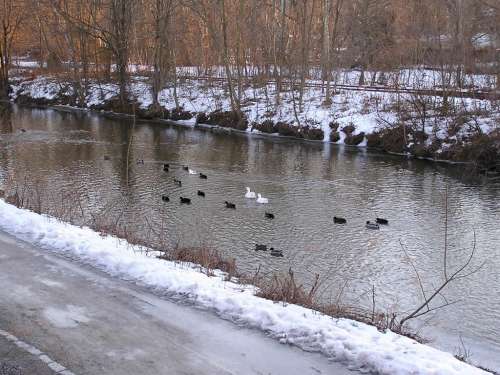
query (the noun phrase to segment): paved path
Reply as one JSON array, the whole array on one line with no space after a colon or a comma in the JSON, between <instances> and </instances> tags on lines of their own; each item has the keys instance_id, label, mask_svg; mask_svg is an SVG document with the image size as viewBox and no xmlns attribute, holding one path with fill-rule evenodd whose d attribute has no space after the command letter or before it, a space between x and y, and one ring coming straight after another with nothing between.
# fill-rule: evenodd
<instances>
[{"instance_id":1,"label":"paved path","mask_svg":"<svg viewBox=\"0 0 500 375\"><path fill-rule=\"evenodd\" d=\"M53 373L82 375L86 374L153 375L166 374L287 374L353 374L343 366L317 354L305 352L293 347L280 344L259 331L242 328L219 318L212 313L164 299L133 283L109 277L99 271L36 248L0 232L0 353L10 353L7 359L12 361L19 357L25 374L46 374L39 369L42 364L51 366ZM40 356L47 363L39 363Z\"/></svg>"}]
</instances>

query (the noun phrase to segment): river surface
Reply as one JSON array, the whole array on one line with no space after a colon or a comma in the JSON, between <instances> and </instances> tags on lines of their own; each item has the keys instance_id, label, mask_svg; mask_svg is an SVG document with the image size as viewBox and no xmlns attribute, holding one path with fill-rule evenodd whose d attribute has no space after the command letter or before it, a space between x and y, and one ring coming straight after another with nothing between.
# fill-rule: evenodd
<instances>
[{"instance_id":1,"label":"river surface","mask_svg":"<svg viewBox=\"0 0 500 375\"><path fill-rule=\"evenodd\" d=\"M418 271L427 294L442 281L446 215L448 222L449 274L471 252L475 232L476 248L473 266L485 265L477 272L449 286L443 293L450 305L426 316L415 324L433 345L455 352L460 351L461 341L472 354L471 360L500 370L500 183L471 183L461 167L442 166L420 161L412 161L377 153L326 144L234 134L220 134L179 126L137 123L134 130L130 121L106 119L94 114L73 114L54 111L13 107L11 111L4 111L0 123L0 185L9 180L23 181L27 176L63 199L63 193L72 190L86 195L83 209L102 213L110 202L125 202L122 219L146 231L156 231L169 246L211 246L236 259L239 269L251 274L260 267L261 272L286 271L292 267L298 278L307 284L318 273L323 281L320 297L325 301L339 301L371 307L373 289L377 311L406 313L423 301L412 263ZM268 198L270 203L265 206L244 198L246 185ZM284 258L273 258L267 253L253 251L257 242L283 250ZM365 229L365 221L385 217L391 223L377 231ZM183 170L183 165L208 175L205 181ZM129 172L127 177L126 158L129 138L133 131L133 140L129 153ZM347 218L347 225L333 225L333 215ZM179 196L192 198L191 206L179 204ZM236 210L225 209L225 200L236 203ZM263 217L266 210L276 215L274 221ZM161 194L170 196L170 203L161 202ZM170 163L170 173L162 170L163 163ZM197 196L197 190L204 190L206 198ZM174 178L182 181L181 188L174 183ZM440 298L435 305L447 302Z\"/></svg>"}]
</instances>

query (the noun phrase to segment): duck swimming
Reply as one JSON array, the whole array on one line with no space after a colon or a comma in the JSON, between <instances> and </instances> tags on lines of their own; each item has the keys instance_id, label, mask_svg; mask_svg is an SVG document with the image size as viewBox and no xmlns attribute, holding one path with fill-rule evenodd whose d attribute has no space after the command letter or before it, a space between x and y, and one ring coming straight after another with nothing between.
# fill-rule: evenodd
<instances>
[{"instance_id":1,"label":"duck swimming","mask_svg":"<svg viewBox=\"0 0 500 375\"><path fill-rule=\"evenodd\" d=\"M257 201L257 203L265 204L269 203L269 202L268 198L264 198L259 192L257 195L258 197L256 201Z\"/></svg>"},{"instance_id":2,"label":"duck swimming","mask_svg":"<svg viewBox=\"0 0 500 375\"><path fill-rule=\"evenodd\" d=\"M282 250L276 249L275 249L271 247L270 250L270 255L276 257L283 257L283 253Z\"/></svg>"},{"instance_id":3,"label":"duck swimming","mask_svg":"<svg viewBox=\"0 0 500 375\"><path fill-rule=\"evenodd\" d=\"M236 209L236 205L233 203L226 201L225 202L226 208L235 209Z\"/></svg>"},{"instance_id":4,"label":"duck swimming","mask_svg":"<svg viewBox=\"0 0 500 375\"><path fill-rule=\"evenodd\" d=\"M256 197L256 193L251 191L250 187L246 187L247 193L246 191L245 198L251 199L255 199Z\"/></svg>"}]
</instances>

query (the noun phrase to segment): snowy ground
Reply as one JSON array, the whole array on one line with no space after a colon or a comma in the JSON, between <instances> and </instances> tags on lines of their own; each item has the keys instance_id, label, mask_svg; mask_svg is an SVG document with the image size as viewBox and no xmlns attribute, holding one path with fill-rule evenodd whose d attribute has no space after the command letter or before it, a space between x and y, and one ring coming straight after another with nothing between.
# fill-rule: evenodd
<instances>
[{"instance_id":1,"label":"snowy ground","mask_svg":"<svg viewBox=\"0 0 500 375\"><path fill-rule=\"evenodd\" d=\"M368 135L380 129L402 121L395 111L396 102L406 108L406 123L414 128L421 129L421 115L414 103L419 100L429 100L426 106L437 105L443 100L439 97L415 97L409 94L399 94L385 92L351 91L340 91L334 96L332 105L324 105L324 94L321 88L309 88L305 91L302 106L298 105L298 94L293 99L290 92L282 93L281 104L276 106L275 88L273 83L258 87L246 86L241 93L242 109L249 121L248 132L260 132L252 127L252 123L261 123L265 120L281 121L298 126L306 126L323 129L325 141L330 141L331 123L338 125L339 144L345 143L346 135L342 130L345 126L354 125L353 136L362 133ZM444 140L443 149L447 148L447 143L481 131L487 134L500 128L500 108L497 103L486 100L450 98L450 106L454 111L454 116L442 117L436 111L428 110L425 114L425 130L429 136L428 145L436 138ZM201 112L207 113L217 110L230 110L230 101L224 84L220 82L208 82L200 80L181 80L178 85L177 92L180 104L184 109L195 114ZM71 86L53 77L40 76L32 80L13 81L13 99L22 94L35 98L55 99L64 91L68 96L71 92ZM99 105L117 95L118 85L110 83L106 84L92 83L85 101L88 107ZM142 108L147 108L152 102L150 86L145 77L136 76L130 85L130 90L140 103ZM173 87L168 87L161 91L159 100L161 105L171 110L174 106ZM450 139L448 128L457 121L457 116L464 113L468 114L466 121ZM366 146L367 140L366 136L358 146ZM194 118L186 123L194 124Z\"/></svg>"},{"instance_id":2,"label":"snowy ground","mask_svg":"<svg viewBox=\"0 0 500 375\"><path fill-rule=\"evenodd\" d=\"M225 281L221 272L209 278L195 266L164 261L147 255L139 248L113 237L103 236L87 228L76 227L47 216L43 216L11 206L0 200L0 228L13 235L44 248L54 250L99 268L112 275L131 279L161 291L187 299L200 307L214 311L223 318L250 327L259 329L283 343L295 345L305 350L319 352L338 361L345 363L351 368L383 374L480 374L485 372L457 360L450 353L446 353L390 332L381 333L374 327L346 319L334 319L299 306L277 303L257 297L253 287Z\"/></svg>"},{"instance_id":3,"label":"snowy ground","mask_svg":"<svg viewBox=\"0 0 500 375\"><path fill-rule=\"evenodd\" d=\"M413 67L387 72L364 71L365 84L392 87L430 89L441 87L444 79L449 87L454 87L456 82L454 71L451 75L447 71L442 72L438 67ZM487 90L496 88L496 79L494 75L488 74L465 74L463 77L463 87L466 89ZM205 74L218 77L225 77L225 68L222 66L216 66L206 70L195 67L177 67L177 74L181 76L196 76L200 74ZM333 81L339 84L346 85L358 85L360 80L361 70L340 69L333 72ZM322 72L320 68L311 68L309 71L310 82L322 83ZM130 65L130 72L146 72L152 70L146 66ZM257 67L248 66L245 71L249 77L258 76L260 72ZM232 77L236 77L238 73L237 69L232 69Z\"/></svg>"},{"instance_id":4,"label":"snowy ground","mask_svg":"<svg viewBox=\"0 0 500 375\"><path fill-rule=\"evenodd\" d=\"M365 84L392 87L430 89L442 87L445 81L450 89L456 86L455 74L456 69L449 67L449 71L441 71L440 67L422 66L416 66L409 68L404 68L388 72L372 71L368 70L364 72ZM497 86L495 74L481 74L464 74L462 85L465 90L471 89L480 90L494 90ZM204 75L222 78L226 77L226 70L224 66L199 67L193 66L180 66L175 69L179 77ZM332 81L342 85L359 85L361 71L357 69L338 69L332 72ZM13 57L12 65L13 69L23 70L40 68L40 62L31 60L28 56L21 57ZM240 68L240 72L235 66L230 68L233 77L237 77L241 71L246 78L263 75L257 66L248 65ZM148 74L154 70L152 65L138 64L128 64L128 72L135 74ZM315 67L309 69L308 76L310 77L309 82L316 83L323 83L322 76L322 69ZM117 66L112 65L110 70L115 71ZM66 62L67 66L71 69L71 62ZM272 67L271 71L267 75L272 75Z\"/></svg>"},{"instance_id":5,"label":"snowy ground","mask_svg":"<svg viewBox=\"0 0 500 375\"><path fill-rule=\"evenodd\" d=\"M94 374L105 375L151 375L166 374L227 375L285 374L290 375L323 374L354 375L345 365L330 360L319 353L310 353L293 346L283 345L257 330L242 327L220 318L209 311L165 297L161 290L153 291L148 287L107 275L74 259L30 245L7 234L0 229L0 303L2 310L0 317L0 363L7 362L21 367L23 374L49 375L53 374L66 375ZM4 372L0 369L2 375L20 375L22 372Z\"/></svg>"}]
</instances>

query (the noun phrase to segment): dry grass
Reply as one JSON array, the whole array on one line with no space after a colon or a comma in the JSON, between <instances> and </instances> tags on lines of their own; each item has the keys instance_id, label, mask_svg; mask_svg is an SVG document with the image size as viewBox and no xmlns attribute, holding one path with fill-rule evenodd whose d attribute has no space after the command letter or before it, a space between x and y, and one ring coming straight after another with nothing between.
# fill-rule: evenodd
<instances>
[{"instance_id":1,"label":"dry grass","mask_svg":"<svg viewBox=\"0 0 500 375\"><path fill-rule=\"evenodd\" d=\"M301 283L296 280L293 270L290 267L286 274L275 274L269 279L263 278L257 281L259 289L257 296L274 301L300 305L305 307L312 308L316 305L315 300L320 284L320 280L319 275L316 275L312 287L307 288Z\"/></svg>"},{"instance_id":2,"label":"dry grass","mask_svg":"<svg viewBox=\"0 0 500 375\"><path fill-rule=\"evenodd\" d=\"M328 316L335 318L343 318L350 319L368 324L376 327L379 331L383 332L389 330L414 339L420 342L426 341L417 334L398 324L398 317L396 313L386 313L375 311L375 304L371 310L361 307L355 307L342 303L340 294L336 301L328 303L324 302L319 293L322 290L323 282L319 275L315 275L311 284L307 286L297 280L295 274L291 268L285 273L275 273L268 277L260 277L255 275L251 278L241 278L240 281L248 281L258 288L257 296L277 302L302 306Z\"/></svg>"},{"instance_id":3,"label":"dry grass","mask_svg":"<svg viewBox=\"0 0 500 375\"><path fill-rule=\"evenodd\" d=\"M170 251L163 251L159 258L161 259L179 262L186 262L196 264L201 266L201 271L210 276L214 276L214 270L219 270L225 272L227 280L232 280L233 278L238 276L236 265L236 260L233 258L226 258L213 248L207 247L177 247Z\"/></svg>"}]
</instances>

